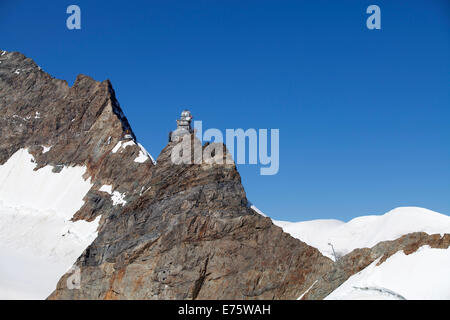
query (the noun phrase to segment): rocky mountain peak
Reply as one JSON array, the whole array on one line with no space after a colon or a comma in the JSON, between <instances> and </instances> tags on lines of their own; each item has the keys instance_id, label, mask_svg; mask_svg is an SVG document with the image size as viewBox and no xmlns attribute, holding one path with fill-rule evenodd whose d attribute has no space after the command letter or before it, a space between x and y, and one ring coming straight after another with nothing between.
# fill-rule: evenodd
<instances>
[{"instance_id":1,"label":"rocky mountain peak","mask_svg":"<svg viewBox=\"0 0 450 320\"><path fill-rule=\"evenodd\" d=\"M304 294L304 298L323 298L353 274L377 258L407 247L417 247L424 243L441 247L448 246L448 238L443 242L422 234L362 251L355 250L336 263L322 255L320 251L293 237L250 208L239 174L224 144L201 144L191 131L183 141L170 141L160 154L155 163L138 142L108 80L100 82L81 74L70 88L66 81L55 79L43 71L30 59L19 53L0 51L0 166L20 149L27 149L33 156L37 170L50 165L57 175L63 167L83 166L87 169L83 178L92 185L84 197L84 205L72 216L73 221L91 221L101 216L97 237L74 263L81 271L81 289L71 290L67 285L70 273L63 276L49 298L54 299L294 299ZM188 143L190 152L183 151L182 158L192 160L188 163L174 163L173 156L182 143ZM225 160L221 164L205 161L197 162L197 152Z\"/></svg>"},{"instance_id":2,"label":"rocky mountain peak","mask_svg":"<svg viewBox=\"0 0 450 320\"><path fill-rule=\"evenodd\" d=\"M109 80L99 82L86 75L78 75L72 87L68 86L66 81L55 79L43 71L30 59L19 53L0 53L0 106L2 113L0 120L0 128L3 141L0 145L0 165L19 149L26 147L36 160L36 170L50 164L56 172L65 166L83 165L87 167L88 175L94 186L86 196L86 202L82 209L75 214L75 219L83 218L90 220L101 214L97 205L103 197L98 191L102 185L111 185L114 190L118 188L125 189L130 195L138 186L132 185L130 176L122 174L123 167L127 167L127 172L131 175L143 175L154 165L150 159L141 163L134 161L143 150L137 143L135 135L116 98L114 90ZM125 132L131 137L127 146L117 152L113 152L115 147L123 141Z\"/></svg>"}]
</instances>

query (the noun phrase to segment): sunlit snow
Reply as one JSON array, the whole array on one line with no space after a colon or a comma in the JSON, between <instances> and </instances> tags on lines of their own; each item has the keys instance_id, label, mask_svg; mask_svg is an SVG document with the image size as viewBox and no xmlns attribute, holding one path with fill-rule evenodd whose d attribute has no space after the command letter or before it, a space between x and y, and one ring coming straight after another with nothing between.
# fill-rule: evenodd
<instances>
[{"instance_id":1,"label":"sunlit snow","mask_svg":"<svg viewBox=\"0 0 450 320\"><path fill-rule=\"evenodd\" d=\"M337 255L344 255L350 252L356 248L371 247L382 241L394 240L406 234L414 232L424 232L428 234L438 234L450 233L450 217L427 209L416 207L401 207L390 211L383 215L362 216L353 219L347 223L337 220L330 219L306 221L302 222L290 222L273 220L274 224L282 227L284 231L318 249L325 255L333 259L334 257L331 245L333 246Z\"/></svg>"},{"instance_id":2,"label":"sunlit snow","mask_svg":"<svg viewBox=\"0 0 450 320\"><path fill-rule=\"evenodd\" d=\"M91 187L90 179L84 180L85 167L65 167L58 173L53 173L50 165L33 172L35 166L32 155L25 149L20 149L6 163L0 166L0 299L45 299L56 287L56 283L60 278L74 263L84 250L96 237L100 216L92 222L81 221L71 222L72 215L84 204L83 198Z\"/></svg>"},{"instance_id":3,"label":"sunlit snow","mask_svg":"<svg viewBox=\"0 0 450 320\"><path fill-rule=\"evenodd\" d=\"M414 253L407 255L402 251L396 253L377 267L378 259L360 272L351 277L339 287L330 294L326 299L392 299L396 300L407 299L450 299L450 278L449 274L450 266L450 249L435 249L428 246L423 246Z\"/></svg>"}]
</instances>

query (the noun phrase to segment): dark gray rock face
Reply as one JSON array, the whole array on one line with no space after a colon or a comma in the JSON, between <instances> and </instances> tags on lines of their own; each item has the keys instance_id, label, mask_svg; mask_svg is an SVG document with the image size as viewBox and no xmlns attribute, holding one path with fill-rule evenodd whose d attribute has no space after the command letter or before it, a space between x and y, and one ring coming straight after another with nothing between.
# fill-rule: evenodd
<instances>
[{"instance_id":1,"label":"dark gray rock face","mask_svg":"<svg viewBox=\"0 0 450 320\"><path fill-rule=\"evenodd\" d=\"M140 147L133 145L117 153L111 152L126 130L132 131L117 101L109 81L97 82L87 76L79 75L71 88L65 81L55 79L44 72L31 60L19 53L6 53L0 56L0 99L2 143L0 147L0 163L4 163L16 150L27 147L34 156L39 166L54 165L56 171L59 166L86 165L88 170L87 174L94 184L85 198L85 204L72 218L90 220L101 214L98 238L88 247L76 263L81 269L81 290L69 290L66 285L67 275L62 278L50 299L161 299L230 298L267 299L296 298L322 274L331 267L332 261L313 248L285 233L268 219L257 214L249 208L239 174L233 164L218 165L206 164L176 165L169 159L174 143L170 143L161 153L155 166L150 160L140 164L133 161L138 155ZM126 194L124 206L113 206L108 194L99 191L102 185L112 185L113 189ZM43 145L52 147L50 151L43 153Z\"/></svg>"},{"instance_id":2,"label":"dark gray rock face","mask_svg":"<svg viewBox=\"0 0 450 320\"><path fill-rule=\"evenodd\" d=\"M286 234L269 219L259 215L249 208L240 177L234 164L174 164L171 160L171 152L177 142L170 142L162 151L155 166L150 159L142 163L134 161L141 151L139 146L133 143L117 152L112 152L126 132L136 138L118 103L110 81L99 82L80 74L72 87L42 71L33 61L19 53L0 52L0 165L20 148L28 148L36 160L38 168L48 165L54 166L55 173L63 166L83 165L87 167L86 179L90 178L93 186L86 196L84 205L72 218L90 221L101 214L98 236L77 260L76 265L81 269L81 289L70 290L67 286L68 274L62 277L49 299L296 299L311 287L304 299L322 299L353 274L361 270L378 257L429 242L441 245L434 237L423 234L414 243L415 235L395 243L381 244L372 249L357 249L336 263L324 256L316 249ZM126 205L113 205L109 195L98 190L104 185L112 185L112 189L125 195ZM50 151L43 153L43 146L52 146ZM223 157L228 156L224 146L218 146L223 148ZM191 136L192 143L199 142Z\"/></svg>"},{"instance_id":3,"label":"dark gray rock face","mask_svg":"<svg viewBox=\"0 0 450 320\"><path fill-rule=\"evenodd\" d=\"M134 162L141 149L136 145L131 145L119 153L110 152L121 138L124 132L131 129L116 99L111 83L107 80L100 83L84 75L79 75L73 86L69 87L66 81L55 79L43 71L30 59L17 52L0 51L0 132L2 139L0 146L0 164L5 163L13 153L22 148L27 148L36 160L38 168L48 165L54 166L54 172L63 166L85 165L88 169L88 174L94 185L86 197L84 207L75 215L75 219L91 220L112 210L111 202L105 193L99 193L98 189L104 184L112 185L113 189L123 193L128 192L127 197L133 197L141 182L134 177L148 177L153 166L151 161L140 163ZM52 146L50 151L43 153L43 146ZM123 174L125 167L127 174Z\"/></svg>"},{"instance_id":4,"label":"dark gray rock face","mask_svg":"<svg viewBox=\"0 0 450 320\"><path fill-rule=\"evenodd\" d=\"M51 298L74 299L84 298L95 299L289 299L295 298L321 275L331 267L332 261L322 256L319 251L289 236L278 227L274 226L269 218L264 218L248 208L246 196L234 164L224 165L174 165L170 158L174 143L170 143L159 156L150 181L145 185L143 194L127 205L123 211L111 214L106 218L98 237L78 261L82 271L82 284L80 290L67 290L65 277L61 281Z\"/></svg>"},{"instance_id":5,"label":"dark gray rock face","mask_svg":"<svg viewBox=\"0 0 450 320\"><path fill-rule=\"evenodd\" d=\"M379 258L377 265L384 263L387 259L398 251L402 251L407 255L415 252L421 247L426 245L432 248L447 249L450 245L450 234L445 234L442 236L438 234L429 235L422 232L418 232L405 235L395 240L381 242L371 248L362 248L354 250L340 259L333 265L332 269L320 278L301 299L322 299L327 296L344 282L351 276L359 272Z\"/></svg>"}]
</instances>

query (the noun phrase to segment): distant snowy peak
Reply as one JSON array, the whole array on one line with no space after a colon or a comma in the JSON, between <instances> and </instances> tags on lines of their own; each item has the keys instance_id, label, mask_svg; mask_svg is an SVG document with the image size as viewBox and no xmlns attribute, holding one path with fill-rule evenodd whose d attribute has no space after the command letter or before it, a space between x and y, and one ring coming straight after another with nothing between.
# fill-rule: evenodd
<instances>
[{"instance_id":1,"label":"distant snowy peak","mask_svg":"<svg viewBox=\"0 0 450 320\"><path fill-rule=\"evenodd\" d=\"M280 226L284 231L314 247L320 250L324 255L334 259L333 248L337 256L344 255L357 248L368 248L372 247L381 241L394 240L406 234L416 232L424 232L428 234L439 234L450 233L450 216L419 207L400 207L390 211L383 215L374 215L357 217L346 223L338 220L328 219L299 222L290 222L273 220L274 224ZM258 209L252 208L256 211L262 214Z\"/></svg>"},{"instance_id":2,"label":"distant snowy peak","mask_svg":"<svg viewBox=\"0 0 450 320\"><path fill-rule=\"evenodd\" d=\"M392 210L383 215L364 216L353 219L347 223L337 220L318 220L299 222L272 221L286 232L314 247L333 260L339 259L327 276L321 278L298 297L309 299L319 296L325 288L334 288L320 298L334 300L352 300L357 299L374 300L435 299L450 299L450 279L448 271L450 267L450 217L427 209L415 207L401 207Z\"/></svg>"},{"instance_id":3,"label":"distant snowy peak","mask_svg":"<svg viewBox=\"0 0 450 320\"><path fill-rule=\"evenodd\" d=\"M415 252L409 254L399 251L380 264L380 258L377 259L361 271L353 275L346 281L325 298L328 300L380 300L431 299L450 299L450 279L449 275L450 259L450 248L444 249L431 248L426 245L421 247Z\"/></svg>"}]
</instances>

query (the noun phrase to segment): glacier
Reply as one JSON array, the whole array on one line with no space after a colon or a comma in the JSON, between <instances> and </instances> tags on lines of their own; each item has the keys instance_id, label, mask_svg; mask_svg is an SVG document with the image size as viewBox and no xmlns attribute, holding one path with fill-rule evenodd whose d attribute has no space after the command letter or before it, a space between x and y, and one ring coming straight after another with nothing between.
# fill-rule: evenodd
<instances>
[{"instance_id":1,"label":"glacier","mask_svg":"<svg viewBox=\"0 0 450 320\"><path fill-rule=\"evenodd\" d=\"M8 161L0 166L0 299L45 299L55 288L60 277L69 270L88 245L97 237L97 230L101 216L90 222L82 220L76 221L71 221L72 216L84 203L83 198L92 186L90 179L83 179L87 169L81 166L71 167L65 167L58 173L52 172L53 166L46 166L35 171L34 157L26 149L20 149L10 157Z\"/></svg>"}]
</instances>

